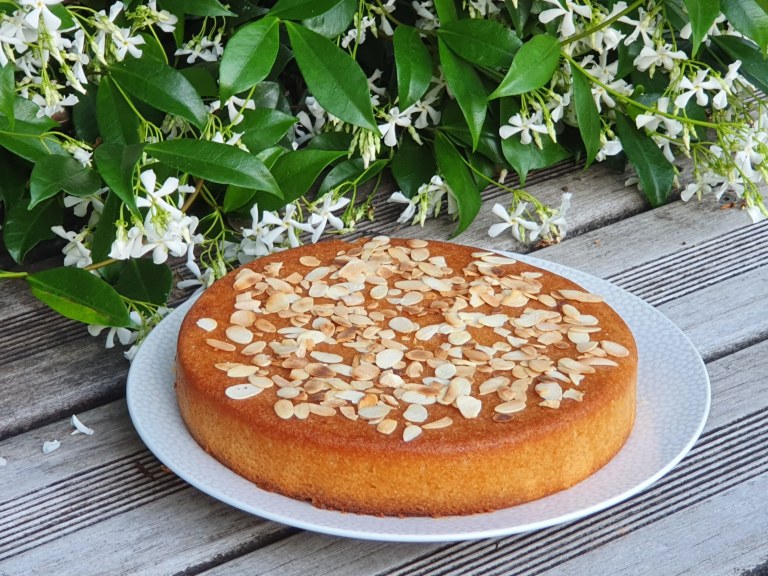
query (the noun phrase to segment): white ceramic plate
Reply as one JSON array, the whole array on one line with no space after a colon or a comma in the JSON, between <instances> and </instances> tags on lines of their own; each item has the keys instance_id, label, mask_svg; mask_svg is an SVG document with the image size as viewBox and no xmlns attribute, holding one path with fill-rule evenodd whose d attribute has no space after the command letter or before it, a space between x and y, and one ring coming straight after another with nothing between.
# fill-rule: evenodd
<instances>
[{"instance_id":1,"label":"white ceramic plate","mask_svg":"<svg viewBox=\"0 0 768 576\"><path fill-rule=\"evenodd\" d=\"M404 518L376 517L318 509L307 503L262 490L222 465L202 450L189 434L179 414L173 388L176 339L181 322L192 301L187 302L162 321L151 333L133 361L128 377L127 398L130 415L139 434L149 449L176 474L200 490L235 507L265 518L300 528L335 535L375 540L419 542L460 540L493 537L528 531L578 519L616 504L638 493L663 476L685 456L701 433L709 411L710 397L709 379L702 359L688 338L661 313L638 298L607 282L570 268L529 257L513 255L520 259L570 278L589 290L602 295L627 322L635 335L639 351L638 400L635 426L630 438L616 457L595 474L572 488L536 501L489 513L441 518L418 517Z\"/></svg>"}]
</instances>

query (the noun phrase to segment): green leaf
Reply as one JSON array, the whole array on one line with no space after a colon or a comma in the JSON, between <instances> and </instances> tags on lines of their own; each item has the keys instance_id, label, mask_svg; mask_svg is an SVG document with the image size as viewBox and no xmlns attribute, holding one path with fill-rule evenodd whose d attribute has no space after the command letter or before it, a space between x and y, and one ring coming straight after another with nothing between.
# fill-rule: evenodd
<instances>
[{"instance_id":1,"label":"green leaf","mask_svg":"<svg viewBox=\"0 0 768 576\"><path fill-rule=\"evenodd\" d=\"M730 23L736 30L752 40L758 45L764 57L768 57L768 13L766 12L765 3L758 0L721 0L721 8Z\"/></svg>"},{"instance_id":2,"label":"green leaf","mask_svg":"<svg viewBox=\"0 0 768 576\"><path fill-rule=\"evenodd\" d=\"M185 68L179 70L182 75L190 82L200 96L204 98L213 98L217 97L219 93L218 82L213 76L208 68L201 65L199 66L192 66Z\"/></svg>"},{"instance_id":3,"label":"green leaf","mask_svg":"<svg viewBox=\"0 0 768 576\"><path fill-rule=\"evenodd\" d=\"M169 11L175 14L187 14L205 17L230 16L237 15L229 10L217 0L159 0L158 3L160 7Z\"/></svg>"},{"instance_id":4,"label":"green leaf","mask_svg":"<svg viewBox=\"0 0 768 576\"><path fill-rule=\"evenodd\" d=\"M97 121L97 89L92 89L83 95L78 95L79 100L72 109L72 119L76 137L80 140L91 144L96 143L99 139L99 131Z\"/></svg>"},{"instance_id":5,"label":"green leaf","mask_svg":"<svg viewBox=\"0 0 768 576\"><path fill-rule=\"evenodd\" d=\"M115 285L115 290L124 297L139 303L146 303L158 306L165 306L173 283L173 273L167 264L156 264L150 260L141 258L137 259L128 260ZM139 306L149 311L149 307Z\"/></svg>"},{"instance_id":6,"label":"green leaf","mask_svg":"<svg viewBox=\"0 0 768 576\"><path fill-rule=\"evenodd\" d=\"M149 59L135 59L131 58L112 65L109 69L110 74L123 90L163 112L181 117L200 129L204 129L208 114L205 106L192 85L179 71L165 64Z\"/></svg>"},{"instance_id":7,"label":"green leaf","mask_svg":"<svg viewBox=\"0 0 768 576\"><path fill-rule=\"evenodd\" d=\"M97 95L96 112L96 118L99 131L104 142L109 142L124 145L138 144L140 140L139 133L139 119L113 82L108 76L103 76L100 82Z\"/></svg>"},{"instance_id":8,"label":"green leaf","mask_svg":"<svg viewBox=\"0 0 768 576\"><path fill-rule=\"evenodd\" d=\"M530 14L533 2L533 0L504 0L505 4L518 36L520 37L524 37L524 31L529 19Z\"/></svg>"},{"instance_id":9,"label":"green leaf","mask_svg":"<svg viewBox=\"0 0 768 576\"><path fill-rule=\"evenodd\" d=\"M303 20L302 24L306 27L328 38L335 38L348 30L353 21L354 16L357 10L358 3L357 0L340 0L338 4L329 10L317 16Z\"/></svg>"},{"instance_id":10,"label":"green leaf","mask_svg":"<svg viewBox=\"0 0 768 576\"><path fill-rule=\"evenodd\" d=\"M277 19L272 17L267 17L260 20L247 24L238 30L227 43L220 64L220 86L221 100L226 101L234 94L247 90L267 77L275 62L278 53L279 41L279 23Z\"/></svg>"},{"instance_id":11,"label":"green leaf","mask_svg":"<svg viewBox=\"0 0 768 576\"><path fill-rule=\"evenodd\" d=\"M110 191L107 196L99 219L93 237L91 248L91 255L94 262L100 262L107 259L113 243L116 238L116 223L121 217L121 209L123 203L114 191ZM111 268L107 267L105 271Z\"/></svg>"},{"instance_id":12,"label":"green leaf","mask_svg":"<svg viewBox=\"0 0 768 576\"><path fill-rule=\"evenodd\" d=\"M246 113L243 120L238 126L238 131L243 131L241 140L253 154L278 143L285 136L290 128L298 121L296 117L270 108L258 108Z\"/></svg>"},{"instance_id":13,"label":"green leaf","mask_svg":"<svg viewBox=\"0 0 768 576\"><path fill-rule=\"evenodd\" d=\"M59 143L56 137L52 135L43 135L45 129L35 124L22 120L17 116L12 129L10 120L0 115L0 146L28 161L35 162L51 154L69 155Z\"/></svg>"},{"instance_id":14,"label":"green leaf","mask_svg":"<svg viewBox=\"0 0 768 576\"><path fill-rule=\"evenodd\" d=\"M458 19L458 14L454 0L435 0L434 5L441 25L445 25L447 23L452 22Z\"/></svg>"},{"instance_id":15,"label":"green leaf","mask_svg":"<svg viewBox=\"0 0 768 576\"><path fill-rule=\"evenodd\" d=\"M270 11L268 15L278 17L285 20L301 20L308 19L319 16L328 12L340 4L344 0L279 0Z\"/></svg>"},{"instance_id":16,"label":"green leaf","mask_svg":"<svg viewBox=\"0 0 768 576\"><path fill-rule=\"evenodd\" d=\"M139 214L135 199L133 184L133 179L135 167L143 152L144 145L140 144L125 146L113 143L105 143L95 149L94 160L101 175L107 185L134 214Z\"/></svg>"},{"instance_id":17,"label":"green leaf","mask_svg":"<svg viewBox=\"0 0 768 576\"><path fill-rule=\"evenodd\" d=\"M416 28L400 25L395 28L393 40L398 89L399 105L403 111L422 97L428 89L433 73L433 63L428 50L421 41L419 32Z\"/></svg>"},{"instance_id":18,"label":"green leaf","mask_svg":"<svg viewBox=\"0 0 768 576\"><path fill-rule=\"evenodd\" d=\"M131 322L127 309L120 296L109 284L85 270L73 267L62 267L42 271L28 275L27 280L33 295L45 304L63 316L78 321L94 325L120 327L130 326Z\"/></svg>"},{"instance_id":19,"label":"green leaf","mask_svg":"<svg viewBox=\"0 0 768 576\"><path fill-rule=\"evenodd\" d=\"M51 227L61 225L63 214L60 204L54 199L41 203L31 210L27 210L27 203L23 198L8 210L2 232L5 246L12 258L18 263L22 263L27 253L39 243L54 237Z\"/></svg>"},{"instance_id":20,"label":"green leaf","mask_svg":"<svg viewBox=\"0 0 768 576\"><path fill-rule=\"evenodd\" d=\"M438 36L458 55L465 60L477 65L498 68L509 68L514 55L521 47L522 43L512 30L496 21L479 19L461 19L442 25L438 30Z\"/></svg>"},{"instance_id":21,"label":"green leaf","mask_svg":"<svg viewBox=\"0 0 768 576\"><path fill-rule=\"evenodd\" d=\"M616 122L616 131L625 153L637 172L643 192L653 207L657 207L666 203L674 182L675 170L673 166L664 156L662 152L650 137L638 130L632 120L623 115L617 113Z\"/></svg>"},{"instance_id":22,"label":"green leaf","mask_svg":"<svg viewBox=\"0 0 768 576\"><path fill-rule=\"evenodd\" d=\"M435 156L439 170L452 192L458 206L459 218L458 226L450 237L454 238L465 231L472 222L479 211L481 203L481 195L474 179L461 154L444 134L437 132L435 140Z\"/></svg>"},{"instance_id":23,"label":"green leaf","mask_svg":"<svg viewBox=\"0 0 768 576\"><path fill-rule=\"evenodd\" d=\"M35 164L30 177L30 189L31 199L29 207L31 209L39 203L55 195L62 190L72 195L79 196L87 196L96 192L101 188L102 182L98 173L90 168L86 167L70 156L56 155L41 157Z\"/></svg>"},{"instance_id":24,"label":"green leaf","mask_svg":"<svg viewBox=\"0 0 768 576\"><path fill-rule=\"evenodd\" d=\"M0 174L2 174L2 178L0 178L0 203L5 205L6 212L16 204L24 195L26 191L26 183L29 177L30 169L26 162L22 161L17 157L4 150L0 149Z\"/></svg>"},{"instance_id":25,"label":"green leaf","mask_svg":"<svg viewBox=\"0 0 768 576\"><path fill-rule=\"evenodd\" d=\"M447 86L456 99L463 113L472 137L472 149L476 149L487 111L487 93L475 68L454 54L442 40L438 39L440 59Z\"/></svg>"},{"instance_id":26,"label":"green leaf","mask_svg":"<svg viewBox=\"0 0 768 576\"><path fill-rule=\"evenodd\" d=\"M361 158L353 158L339 163L330 170L318 190L317 195L319 198L334 188L346 182L352 182L357 186L361 185L368 181L379 173L389 164L388 160L381 159L373 162L366 168L364 162Z\"/></svg>"},{"instance_id":27,"label":"green leaf","mask_svg":"<svg viewBox=\"0 0 768 576\"><path fill-rule=\"evenodd\" d=\"M555 37L545 34L535 36L521 47L516 54L506 75L497 89L490 95L490 99L526 93L542 87L548 83L557 68L560 56L560 43Z\"/></svg>"},{"instance_id":28,"label":"green leaf","mask_svg":"<svg viewBox=\"0 0 768 576\"><path fill-rule=\"evenodd\" d=\"M716 36L712 38L713 43L724 52L733 60L740 60L742 63L739 70L742 73L763 92L768 92L768 61L762 57L756 45L750 41L734 36L724 35L722 36Z\"/></svg>"},{"instance_id":29,"label":"green leaf","mask_svg":"<svg viewBox=\"0 0 768 576\"><path fill-rule=\"evenodd\" d=\"M720 0L683 0L686 7L692 28L691 39L693 43L692 55L695 55L702 41L720 13Z\"/></svg>"},{"instance_id":30,"label":"green leaf","mask_svg":"<svg viewBox=\"0 0 768 576\"><path fill-rule=\"evenodd\" d=\"M420 186L429 182L432 177L437 173L437 167L432 149L426 145L420 145L409 138L404 138L394 155L391 164L391 171L400 189L406 196L411 197L417 193Z\"/></svg>"},{"instance_id":31,"label":"green leaf","mask_svg":"<svg viewBox=\"0 0 768 576\"><path fill-rule=\"evenodd\" d=\"M367 79L363 71L354 59L328 39L302 26L287 21L286 24L296 61L310 91L320 105L331 114L346 122L377 132L378 128L372 110Z\"/></svg>"},{"instance_id":32,"label":"green leaf","mask_svg":"<svg viewBox=\"0 0 768 576\"><path fill-rule=\"evenodd\" d=\"M275 210L303 196L309 189L324 169L334 161L339 158L347 155L347 151L331 151L311 149L304 149L284 154L278 158L272 168L272 173L285 194L281 202L276 199L266 198L260 200L259 206L269 210Z\"/></svg>"},{"instance_id":33,"label":"green leaf","mask_svg":"<svg viewBox=\"0 0 768 576\"><path fill-rule=\"evenodd\" d=\"M145 151L161 162L178 170L206 180L223 184L229 184L262 190L281 198L282 194L273 176L257 157L236 147L220 143L194 139L181 138L146 145Z\"/></svg>"},{"instance_id":34,"label":"green leaf","mask_svg":"<svg viewBox=\"0 0 768 576\"><path fill-rule=\"evenodd\" d=\"M470 148L472 144L472 137L461 110L455 101L449 101L443 106L440 127L441 131L451 137L452 141L464 144ZM483 155L495 164L500 165L505 162L501 151L498 122L492 115L492 110L489 110L482 128L478 142L476 152Z\"/></svg>"},{"instance_id":35,"label":"green leaf","mask_svg":"<svg viewBox=\"0 0 768 576\"><path fill-rule=\"evenodd\" d=\"M586 76L576 67L572 65L571 70L573 82L574 100L578 126L587 154L586 167L592 163L600 149L601 120L591 90L590 84Z\"/></svg>"},{"instance_id":36,"label":"green leaf","mask_svg":"<svg viewBox=\"0 0 768 576\"><path fill-rule=\"evenodd\" d=\"M12 63L8 63L4 66L0 67L0 113L8 119L11 130L14 128L15 120L14 108L16 97L15 91L14 66Z\"/></svg>"}]
</instances>

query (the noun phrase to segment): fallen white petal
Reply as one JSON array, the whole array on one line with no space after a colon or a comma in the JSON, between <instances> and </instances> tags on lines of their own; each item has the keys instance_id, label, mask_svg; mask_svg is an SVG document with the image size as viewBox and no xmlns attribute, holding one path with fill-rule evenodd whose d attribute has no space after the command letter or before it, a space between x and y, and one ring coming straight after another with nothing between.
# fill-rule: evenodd
<instances>
[{"instance_id":1,"label":"fallen white petal","mask_svg":"<svg viewBox=\"0 0 768 576\"><path fill-rule=\"evenodd\" d=\"M58 449L61 443L57 439L52 441L45 441L42 448L43 454L48 454Z\"/></svg>"},{"instance_id":2,"label":"fallen white petal","mask_svg":"<svg viewBox=\"0 0 768 576\"><path fill-rule=\"evenodd\" d=\"M94 434L94 430L86 426L78 419L76 415L72 415L70 422L75 429L72 433L72 435L79 433L82 433L89 436Z\"/></svg>"}]
</instances>

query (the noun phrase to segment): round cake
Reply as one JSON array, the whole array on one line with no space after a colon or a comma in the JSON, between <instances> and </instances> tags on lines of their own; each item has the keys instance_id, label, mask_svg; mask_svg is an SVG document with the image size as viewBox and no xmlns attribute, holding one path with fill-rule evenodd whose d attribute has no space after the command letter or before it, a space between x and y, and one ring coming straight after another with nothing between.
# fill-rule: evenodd
<instances>
[{"instance_id":1,"label":"round cake","mask_svg":"<svg viewBox=\"0 0 768 576\"><path fill-rule=\"evenodd\" d=\"M490 511L537 499L574 485L605 465L625 443L634 422L637 363L636 345L627 324L600 297L557 275L493 252L449 243L376 237L348 243L337 239L265 256L228 274L208 288L186 314L178 339L176 389L181 414L192 436L208 453L261 488L335 510L389 516L448 516Z\"/></svg>"}]
</instances>

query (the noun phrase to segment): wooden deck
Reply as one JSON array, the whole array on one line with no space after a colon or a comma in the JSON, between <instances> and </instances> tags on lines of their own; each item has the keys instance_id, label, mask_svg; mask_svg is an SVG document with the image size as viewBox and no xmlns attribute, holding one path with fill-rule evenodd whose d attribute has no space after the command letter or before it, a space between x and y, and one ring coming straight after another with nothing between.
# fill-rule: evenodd
<instances>
[{"instance_id":1,"label":"wooden deck","mask_svg":"<svg viewBox=\"0 0 768 576\"><path fill-rule=\"evenodd\" d=\"M67 574L230 574L439 575L492 574L751 575L768 573L768 234L768 222L752 225L743 211L723 209L711 199L693 205L676 202L651 211L635 189L624 187L624 177L597 166L587 171L566 162L530 178L530 190L557 205L564 188L573 193L569 234L562 243L534 251L534 256L564 264L611 281L656 307L688 335L705 361L713 390L710 416L701 438L681 463L654 485L627 501L583 519L532 532L487 540L424 544L389 543L333 537L292 528L243 513L196 490L163 467L139 439L128 416L124 395L128 365L120 350L104 350L103 339L92 339L82 326L56 316L31 299L22 282L0 282L0 456L8 461L0 470L0 575ZM361 227L358 233L446 239L453 227L446 221L432 221L424 228L393 228L399 205L378 204L376 222ZM505 198L506 192L489 188L480 217L457 242L487 248L527 252L509 236L492 239L487 236L493 200ZM70 435L72 413L97 432L92 436ZM62 441L61 449L43 456L42 443L56 438ZM37 264L42 267L60 261L54 256Z\"/></svg>"}]
</instances>

